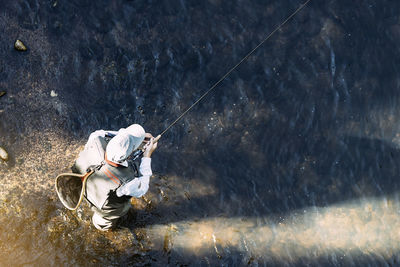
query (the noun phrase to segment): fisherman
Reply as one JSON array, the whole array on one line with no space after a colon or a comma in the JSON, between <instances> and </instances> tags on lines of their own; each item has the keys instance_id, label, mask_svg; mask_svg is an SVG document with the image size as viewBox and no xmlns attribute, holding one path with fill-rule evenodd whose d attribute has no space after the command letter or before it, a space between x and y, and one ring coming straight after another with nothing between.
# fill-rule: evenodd
<instances>
[{"instance_id":1,"label":"fisherman","mask_svg":"<svg viewBox=\"0 0 400 267\"><path fill-rule=\"evenodd\" d=\"M151 159L152 153L157 149L157 142L150 133L146 133L142 126L134 124L126 128L122 128L118 131L108 131L100 130L93 132L90 136L83 150L80 154L73 167L73 171L82 174L86 173L90 168L96 171L87 179L85 197L94 213L92 217L92 222L97 229L104 231L115 228L121 220L123 216L126 216L131 206L130 201L131 197L140 197L148 191L150 176L152 175L151 164ZM140 159L133 161L128 158L136 149L141 149L144 151L143 155ZM141 160L139 168L138 161Z\"/></svg>"}]
</instances>

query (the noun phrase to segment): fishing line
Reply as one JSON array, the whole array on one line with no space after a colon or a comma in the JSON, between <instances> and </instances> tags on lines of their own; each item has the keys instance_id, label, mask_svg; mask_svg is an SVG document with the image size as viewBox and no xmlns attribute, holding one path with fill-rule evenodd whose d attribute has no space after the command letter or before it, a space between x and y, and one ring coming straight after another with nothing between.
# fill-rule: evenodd
<instances>
[{"instance_id":1,"label":"fishing line","mask_svg":"<svg viewBox=\"0 0 400 267\"><path fill-rule=\"evenodd\" d=\"M166 132L174 125L184 116L196 105L215 88L233 71L239 66L251 55L262 45L277 31L281 28L293 17L307 5L311 0L308 0L303 4L280 24L265 38L254 48L244 57L233 67L219 80L210 88L197 100L187 109L173 122L159 135L160 137Z\"/></svg>"}]
</instances>

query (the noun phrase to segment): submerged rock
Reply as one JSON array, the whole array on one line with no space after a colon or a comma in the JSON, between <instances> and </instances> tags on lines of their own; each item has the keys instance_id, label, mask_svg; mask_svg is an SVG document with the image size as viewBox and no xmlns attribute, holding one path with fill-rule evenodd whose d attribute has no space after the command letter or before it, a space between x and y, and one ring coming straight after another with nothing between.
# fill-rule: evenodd
<instances>
[{"instance_id":1,"label":"submerged rock","mask_svg":"<svg viewBox=\"0 0 400 267\"><path fill-rule=\"evenodd\" d=\"M2 159L4 161L8 161L9 157L8 158L8 154L7 152L4 148L0 147L0 159Z\"/></svg>"},{"instance_id":2,"label":"submerged rock","mask_svg":"<svg viewBox=\"0 0 400 267\"><path fill-rule=\"evenodd\" d=\"M4 96L6 93L5 91L0 91L0 97Z\"/></svg>"},{"instance_id":3,"label":"submerged rock","mask_svg":"<svg viewBox=\"0 0 400 267\"><path fill-rule=\"evenodd\" d=\"M51 97L56 97L59 95L53 90L52 89L50 93Z\"/></svg>"},{"instance_id":4,"label":"submerged rock","mask_svg":"<svg viewBox=\"0 0 400 267\"><path fill-rule=\"evenodd\" d=\"M17 39L14 45L14 48L19 51L26 51L27 49L27 48L23 43L23 42Z\"/></svg>"},{"instance_id":5,"label":"submerged rock","mask_svg":"<svg viewBox=\"0 0 400 267\"><path fill-rule=\"evenodd\" d=\"M143 106L138 106L138 108L137 108L139 112L143 115L144 115L144 111L142 107Z\"/></svg>"}]
</instances>

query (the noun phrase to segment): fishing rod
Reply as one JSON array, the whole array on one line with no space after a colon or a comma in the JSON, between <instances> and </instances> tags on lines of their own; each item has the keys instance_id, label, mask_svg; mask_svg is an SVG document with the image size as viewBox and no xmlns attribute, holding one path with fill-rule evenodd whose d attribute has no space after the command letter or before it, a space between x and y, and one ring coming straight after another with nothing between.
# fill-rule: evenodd
<instances>
[{"instance_id":1,"label":"fishing rod","mask_svg":"<svg viewBox=\"0 0 400 267\"><path fill-rule=\"evenodd\" d=\"M213 90L224 80L238 67L247 59L261 46L276 32L280 29L291 19L307 5L311 0L308 0L298 8L289 16L281 23L269 34L255 47L248 53L235 65L212 86L200 97L188 108L164 130L155 138L153 139L153 143L157 143L160 138L174 125L178 122L195 106L205 97ZM130 158L134 160L144 154L145 147L135 151Z\"/></svg>"},{"instance_id":2,"label":"fishing rod","mask_svg":"<svg viewBox=\"0 0 400 267\"><path fill-rule=\"evenodd\" d=\"M206 96L219 85L222 81L226 79L226 77L244 62L251 55L270 38L274 33L280 29L292 18L308 4L311 0L308 0L297 9L280 24L255 47L233 67L224 75L197 100L188 108L173 122L163 131L157 136L157 141L164 134L174 125L179 121L181 120L183 116L184 116L196 105Z\"/></svg>"},{"instance_id":3,"label":"fishing rod","mask_svg":"<svg viewBox=\"0 0 400 267\"><path fill-rule=\"evenodd\" d=\"M56 190L57 194L64 206L71 210L76 210L79 206L82 201L85 191L86 181L90 175L95 171L91 170L84 175L72 174L61 174L56 177ZM277 31L281 28L294 16L308 4L312 0L308 0L303 4L288 17L254 48L233 67L219 80L188 108L174 121L163 131L156 137L149 140L145 140L148 142L142 148L135 151L128 158L128 160L134 160L143 155L144 151L150 143L157 143L160 138L174 125L184 116L196 105L206 96L213 90L233 71L239 66L262 45ZM75 198L71 198L65 194L69 191L61 190L63 188L70 188L72 184L75 185L77 191L79 191L79 197ZM107 132L106 137L111 138L116 135ZM76 183L76 178L80 182ZM81 187L77 186L81 184Z\"/></svg>"}]
</instances>

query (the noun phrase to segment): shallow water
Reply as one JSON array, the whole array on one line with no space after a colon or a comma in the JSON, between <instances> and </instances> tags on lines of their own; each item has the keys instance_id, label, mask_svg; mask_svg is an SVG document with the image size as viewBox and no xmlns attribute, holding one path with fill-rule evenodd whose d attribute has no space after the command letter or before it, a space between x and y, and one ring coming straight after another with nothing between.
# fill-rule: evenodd
<instances>
[{"instance_id":1,"label":"shallow water","mask_svg":"<svg viewBox=\"0 0 400 267\"><path fill-rule=\"evenodd\" d=\"M0 190L0 265L35 266L53 265L74 266L154 265L229 266L307 266L379 266L400 264L399 228L400 224L399 175L399 81L400 1L313 1L234 72L213 92L164 135L153 160L153 176L149 191L144 198L134 199L129 230L106 233L97 232L90 224L90 213L85 205L77 213L64 210L55 193L53 178L69 169L91 132L98 129L117 129L138 122L155 135L164 129L303 2L295 0L273 1L140 1L0 1L0 91L8 91L0 100L0 146L6 148L11 158L8 163L0 163L2 186ZM28 46L28 52L16 52L12 46L17 38Z\"/></svg>"}]
</instances>

